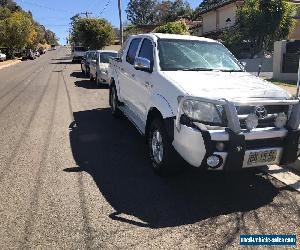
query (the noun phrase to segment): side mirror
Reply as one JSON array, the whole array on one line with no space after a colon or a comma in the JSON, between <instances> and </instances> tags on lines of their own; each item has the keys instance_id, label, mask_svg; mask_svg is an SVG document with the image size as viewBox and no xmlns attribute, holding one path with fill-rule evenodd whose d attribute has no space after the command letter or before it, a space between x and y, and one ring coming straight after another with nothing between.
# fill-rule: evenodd
<instances>
[{"instance_id":1,"label":"side mirror","mask_svg":"<svg viewBox=\"0 0 300 250\"><path fill-rule=\"evenodd\" d=\"M140 57L137 57L134 62L134 68L137 70L139 70L151 73L152 72L151 63L148 59Z\"/></svg>"},{"instance_id":2,"label":"side mirror","mask_svg":"<svg viewBox=\"0 0 300 250\"><path fill-rule=\"evenodd\" d=\"M246 69L247 63L248 62L240 62L244 69L245 67Z\"/></svg>"}]
</instances>

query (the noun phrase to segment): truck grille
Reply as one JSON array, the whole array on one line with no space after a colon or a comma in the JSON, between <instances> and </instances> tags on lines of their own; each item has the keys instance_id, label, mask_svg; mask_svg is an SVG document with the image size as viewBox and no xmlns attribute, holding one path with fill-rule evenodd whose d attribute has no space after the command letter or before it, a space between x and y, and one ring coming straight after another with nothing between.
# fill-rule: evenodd
<instances>
[{"instance_id":1,"label":"truck grille","mask_svg":"<svg viewBox=\"0 0 300 250\"><path fill-rule=\"evenodd\" d=\"M263 107L265 108L267 112L267 116L265 118L259 119L258 128L271 127L275 127L274 123L275 121L276 115L280 113L285 113L288 117L289 109L289 105L267 105ZM241 128L244 129L246 128L245 121L246 117L250 114L255 112L255 110L256 106L240 106L236 107L240 122Z\"/></svg>"}]
</instances>

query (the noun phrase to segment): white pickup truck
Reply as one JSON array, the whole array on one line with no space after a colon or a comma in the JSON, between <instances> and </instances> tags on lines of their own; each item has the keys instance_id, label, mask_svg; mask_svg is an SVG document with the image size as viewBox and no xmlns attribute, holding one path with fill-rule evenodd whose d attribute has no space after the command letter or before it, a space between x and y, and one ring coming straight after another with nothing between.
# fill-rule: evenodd
<instances>
[{"instance_id":1,"label":"white pickup truck","mask_svg":"<svg viewBox=\"0 0 300 250\"><path fill-rule=\"evenodd\" d=\"M117 117L120 112L124 113L140 132L146 136L149 150L149 155L153 168L157 173L166 175L176 170L179 164L178 155L191 165L198 168L204 168L210 170L237 170L245 168L273 164L283 165L294 162L299 154L300 118L300 105L299 100L291 97L287 92L272 84L246 72L243 67L233 55L219 42L209 39L199 37L152 33L132 36L127 40L119 54L119 58L111 60L109 72L110 76L110 102L112 114Z\"/></svg>"}]
</instances>

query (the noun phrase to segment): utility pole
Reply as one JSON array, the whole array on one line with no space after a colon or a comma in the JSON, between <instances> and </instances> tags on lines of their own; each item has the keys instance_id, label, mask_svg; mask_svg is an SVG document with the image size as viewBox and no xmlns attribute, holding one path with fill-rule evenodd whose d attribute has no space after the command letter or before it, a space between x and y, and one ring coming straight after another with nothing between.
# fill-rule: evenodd
<instances>
[{"instance_id":1,"label":"utility pole","mask_svg":"<svg viewBox=\"0 0 300 250\"><path fill-rule=\"evenodd\" d=\"M87 19L88 17L88 15L94 14L91 12L86 12L88 11L81 13L81 14L86 16Z\"/></svg>"},{"instance_id":2,"label":"utility pole","mask_svg":"<svg viewBox=\"0 0 300 250\"><path fill-rule=\"evenodd\" d=\"M297 88L296 95L297 100L299 96L300 81L300 57L299 57L298 72Z\"/></svg>"},{"instance_id":3,"label":"utility pole","mask_svg":"<svg viewBox=\"0 0 300 250\"><path fill-rule=\"evenodd\" d=\"M123 46L123 30L122 15L122 9L121 11L122 5L122 0L118 0L119 17L120 25L120 32L121 46Z\"/></svg>"}]
</instances>

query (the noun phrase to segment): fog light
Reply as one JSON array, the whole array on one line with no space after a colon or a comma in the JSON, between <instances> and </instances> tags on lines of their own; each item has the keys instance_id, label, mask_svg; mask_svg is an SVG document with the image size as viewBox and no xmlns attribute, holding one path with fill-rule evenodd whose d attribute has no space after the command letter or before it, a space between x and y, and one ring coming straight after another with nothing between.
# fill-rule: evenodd
<instances>
[{"instance_id":1,"label":"fog light","mask_svg":"<svg viewBox=\"0 0 300 250\"><path fill-rule=\"evenodd\" d=\"M216 145L216 149L220 152L224 151L225 145L223 142L217 142Z\"/></svg>"},{"instance_id":2,"label":"fog light","mask_svg":"<svg viewBox=\"0 0 300 250\"><path fill-rule=\"evenodd\" d=\"M286 114L282 112L283 113L279 113L275 120L275 126L278 128L282 128L286 125L287 121L287 116Z\"/></svg>"},{"instance_id":3,"label":"fog light","mask_svg":"<svg viewBox=\"0 0 300 250\"><path fill-rule=\"evenodd\" d=\"M251 130L257 127L258 125L258 118L255 114L251 113L253 114L249 114L246 119L245 122L246 126L248 130Z\"/></svg>"},{"instance_id":4,"label":"fog light","mask_svg":"<svg viewBox=\"0 0 300 250\"><path fill-rule=\"evenodd\" d=\"M207 159L207 164L209 167L215 169L213 168L217 168L221 166L222 162L222 158L220 156L216 155L211 155L213 156L209 156Z\"/></svg>"}]
</instances>

